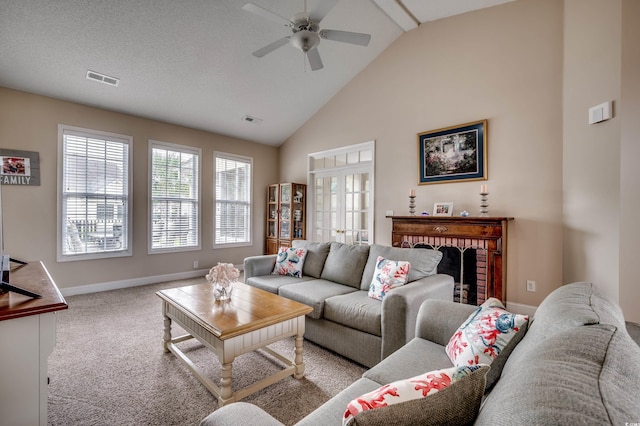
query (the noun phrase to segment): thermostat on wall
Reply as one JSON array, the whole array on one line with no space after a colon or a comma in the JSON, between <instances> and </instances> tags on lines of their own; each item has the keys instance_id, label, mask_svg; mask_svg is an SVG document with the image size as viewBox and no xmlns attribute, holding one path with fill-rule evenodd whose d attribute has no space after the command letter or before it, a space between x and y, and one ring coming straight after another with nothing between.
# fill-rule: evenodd
<instances>
[{"instance_id":1,"label":"thermostat on wall","mask_svg":"<svg viewBox=\"0 0 640 426\"><path fill-rule=\"evenodd\" d=\"M603 103L590 108L589 109L589 124L593 124L608 120L612 118L612 100L607 102Z\"/></svg>"}]
</instances>

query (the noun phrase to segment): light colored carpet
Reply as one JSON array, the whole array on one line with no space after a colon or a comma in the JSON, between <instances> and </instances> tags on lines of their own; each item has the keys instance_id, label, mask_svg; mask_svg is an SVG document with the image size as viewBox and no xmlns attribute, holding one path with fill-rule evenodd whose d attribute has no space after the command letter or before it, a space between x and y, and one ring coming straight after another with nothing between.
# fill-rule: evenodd
<instances>
[{"instance_id":1,"label":"light colored carpet","mask_svg":"<svg viewBox=\"0 0 640 426\"><path fill-rule=\"evenodd\" d=\"M49 388L48 413L49 425L197 425L201 419L218 408L217 400L208 391L173 354L162 352L163 322L160 299L154 294L157 290L206 282L201 278L77 296L67 298L69 309L58 313L56 348L49 358ZM304 344L305 377L299 381L290 376L242 400L259 406L288 426L295 423L360 377L365 368L306 340ZM262 352L258 351L238 357L233 363L233 384L235 389L257 380L278 368L280 362ZM218 378L219 364L216 357L195 340L179 344L197 364L213 378ZM293 338L271 345L288 356L293 357Z\"/></svg>"}]
</instances>

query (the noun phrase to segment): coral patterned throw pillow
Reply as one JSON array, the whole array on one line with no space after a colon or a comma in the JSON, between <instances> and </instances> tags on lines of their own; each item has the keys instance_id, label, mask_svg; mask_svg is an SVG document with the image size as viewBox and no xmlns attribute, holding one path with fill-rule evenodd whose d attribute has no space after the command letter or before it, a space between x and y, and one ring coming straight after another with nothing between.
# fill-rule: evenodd
<instances>
[{"instance_id":1,"label":"coral patterned throw pillow","mask_svg":"<svg viewBox=\"0 0 640 426\"><path fill-rule=\"evenodd\" d=\"M446 347L446 352L452 363L456 366L482 364L490 364L497 357L510 341L522 328L528 325L529 316L509 313L498 299L490 298L477 308L452 336Z\"/></svg>"},{"instance_id":2,"label":"coral patterned throw pillow","mask_svg":"<svg viewBox=\"0 0 640 426\"><path fill-rule=\"evenodd\" d=\"M475 365L471 366L452 367L422 374L409 379L397 381L383 386L373 391L356 398L349 403L343 417L343 425L370 424L386 424L398 414L392 411L396 406L401 411L400 415L407 424L419 424L423 425L438 424L460 424L469 422L477 414L484 389L486 376L489 366ZM465 380L455 389L450 385ZM466 421L458 422L461 414ZM460 407L460 401L464 401L464 405ZM438 398L435 394L443 396Z\"/></svg>"},{"instance_id":3,"label":"coral patterned throw pillow","mask_svg":"<svg viewBox=\"0 0 640 426\"><path fill-rule=\"evenodd\" d=\"M382 300L387 293L394 288L406 284L411 264L407 261L398 261L386 259L382 256L378 256L372 281L368 292L368 296L375 299Z\"/></svg>"},{"instance_id":4,"label":"coral patterned throw pillow","mask_svg":"<svg viewBox=\"0 0 640 426\"><path fill-rule=\"evenodd\" d=\"M279 251L276 258L276 262L272 274L285 275L302 278L302 271L304 262L307 252L307 250L303 248L298 248L280 247Z\"/></svg>"}]
</instances>

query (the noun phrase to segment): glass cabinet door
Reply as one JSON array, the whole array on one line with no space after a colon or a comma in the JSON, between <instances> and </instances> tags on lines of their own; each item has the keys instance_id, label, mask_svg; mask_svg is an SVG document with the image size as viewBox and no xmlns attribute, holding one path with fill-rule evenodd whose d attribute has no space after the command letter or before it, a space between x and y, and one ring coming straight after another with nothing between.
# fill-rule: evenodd
<instances>
[{"instance_id":1,"label":"glass cabinet door","mask_svg":"<svg viewBox=\"0 0 640 426\"><path fill-rule=\"evenodd\" d=\"M280 239L292 239L291 230L291 184L282 184L280 188Z\"/></svg>"},{"instance_id":2,"label":"glass cabinet door","mask_svg":"<svg viewBox=\"0 0 640 426\"><path fill-rule=\"evenodd\" d=\"M279 193L278 188L280 187L277 184L268 186L267 213L267 238L278 238L278 201Z\"/></svg>"}]
</instances>

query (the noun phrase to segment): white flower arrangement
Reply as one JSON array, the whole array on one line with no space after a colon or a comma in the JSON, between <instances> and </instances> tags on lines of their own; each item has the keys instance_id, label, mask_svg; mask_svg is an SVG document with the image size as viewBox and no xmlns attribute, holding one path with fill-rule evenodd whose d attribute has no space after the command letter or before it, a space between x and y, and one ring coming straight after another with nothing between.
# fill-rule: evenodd
<instances>
[{"instance_id":1,"label":"white flower arrangement","mask_svg":"<svg viewBox=\"0 0 640 426\"><path fill-rule=\"evenodd\" d=\"M205 276L207 280L210 284L217 284L221 286L226 288L232 283L238 280L239 276L239 270L231 263L222 263L218 262L218 264L210 269L209 273Z\"/></svg>"}]
</instances>

